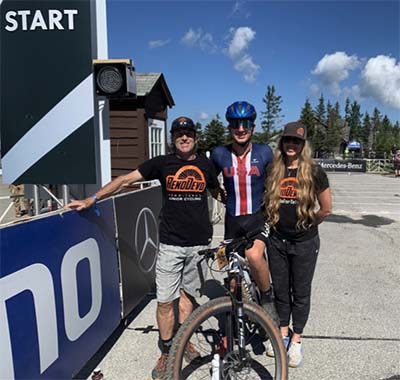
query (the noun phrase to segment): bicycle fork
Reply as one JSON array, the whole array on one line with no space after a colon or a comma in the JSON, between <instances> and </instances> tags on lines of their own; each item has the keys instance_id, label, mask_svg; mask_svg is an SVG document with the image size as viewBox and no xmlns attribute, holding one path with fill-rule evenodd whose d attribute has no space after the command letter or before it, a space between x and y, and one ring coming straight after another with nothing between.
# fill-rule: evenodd
<instances>
[{"instance_id":1,"label":"bicycle fork","mask_svg":"<svg viewBox=\"0 0 400 380\"><path fill-rule=\"evenodd\" d=\"M240 364L244 362L246 355L245 344L246 346L245 335L245 317L243 304L242 293L242 285L241 281L240 276L237 276L236 291L236 298L233 302L234 313L235 323L237 333L239 352Z\"/></svg>"},{"instance_id":2,"label":"bicycle fork","mask_svg":"<svg viewBox=\"0 0 400 380\"><path fill-rule=\"evenodd\" d=\"M242 294L242 275L238 272L233 271L230 273L235 275L231 277L235 282L235 287L234 294L231 295L232 301L232 311L227 321L226 329L227 331L227 347L228 351L231 355L231 358L235 357L234 371L241 371L246 364L247 354L245 347L246 345L246 332L245 315ZM237 343L238 349L234 351L235 340Z\"/></svg>"}]
</instances>

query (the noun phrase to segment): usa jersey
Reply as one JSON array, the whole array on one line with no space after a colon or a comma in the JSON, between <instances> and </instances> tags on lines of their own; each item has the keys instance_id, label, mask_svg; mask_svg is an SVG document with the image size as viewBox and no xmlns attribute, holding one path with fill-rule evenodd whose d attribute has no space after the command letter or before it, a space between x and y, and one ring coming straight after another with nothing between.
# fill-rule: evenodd
<instances>
[{"instance_id":1,"label":"usa jersey","mask_svg":"<svg viewBox=\"0 0 400 380\"><path fill-rule=\"evenodd\" d=\"M252 144L252 148L245 156L241 158L235 154L230 145L215 148L212 153L211 159L215 166L218 174L223 173L224 184L227 194L227 199L226 208L230 215L236 216L256 213L261 208L267 164L272 160L273 156L272 150L268 145L256 144Z\"/></svg>"}]
</instances>

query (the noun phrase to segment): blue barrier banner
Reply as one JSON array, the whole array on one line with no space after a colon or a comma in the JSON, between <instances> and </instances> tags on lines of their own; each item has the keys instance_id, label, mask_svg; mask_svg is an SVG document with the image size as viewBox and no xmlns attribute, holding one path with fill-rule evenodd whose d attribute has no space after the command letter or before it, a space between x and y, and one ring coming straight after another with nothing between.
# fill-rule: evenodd
<instances>
[{"instance_id":1,"label":"blue barrier banner","mask_svg":"<svg viewBox=\"0 0 400 380\"><path fill-rule=\"evenodd\" d=\"M0 229L1 248L0 261L0 379L71 379L97 351L119 324L121 312L119 289L118 263L115 242L115 227L113 201L111 199L99 204L97 210L91 209L80 212L73 211L55 215Z\"/></svg>"}]
</instances>

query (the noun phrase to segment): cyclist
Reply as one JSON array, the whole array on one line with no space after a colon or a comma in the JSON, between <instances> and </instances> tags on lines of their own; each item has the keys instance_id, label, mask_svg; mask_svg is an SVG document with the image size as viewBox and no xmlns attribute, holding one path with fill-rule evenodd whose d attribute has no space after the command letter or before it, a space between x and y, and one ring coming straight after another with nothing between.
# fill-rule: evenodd
<instances>
[{"instance_id":1,"label":"cyclist","mask_svg":"<svg viewBox=\"0 0 400 380\"><path fill-rule=\"evenodd\" d=\"M227 108L226 117L230 134L233 140L232 144L215 148L212 153L211 158L219 175L222 171L226 197L225 230L225 238L228 239L242 236L248 232L264 226L264 217L261 208L267 164L271 161L273 156L271 148L267 145L253 144L251 140L255 125L256 113L254 106L245 101L236 101ZM254 241L254 245L246 250L246 256L249 262L252 274L261 293L261 304L277 325L278 318L273 300L268 263L265 258L266 238L263 234L259 234Z\"/></svg>"},{"instance_id":2,"label":"cyclist","mask_svg":"<svg viewBox=\"0 0 400 380\"><path fill-rule=\"evenodd\" d=\"M71 202L67 207L79 210L92 206L97 200L105 198L133 183L144 180L160 180L163 197L163 205L160 215L160 243L156 266L157 320L160 333L160 341L161 355L152 373L153 380L163 378L166 363L173 336L174 318L173 301L179 298L179 323L183 323L192 311L194 299L201 286L200 279L203 278L200 272L205 270L206 263L198 264L201 259L197 252L206 248L211 241L212 235L212 226L209 219L207 197L207 187L215 196L219 191L219 185L213 165L206 157L197 155L195 150L196 136L195 123L188 117L179 117L172 122L171 133L171 139L174 144L174 153L163 156L158 156L142 163L137 169L126 175L120 176L100 189L92 196L83 200ZM190 361L198 358L199 354L189 342L185 351L185 357Z\"/></svg>"}]
</instances>

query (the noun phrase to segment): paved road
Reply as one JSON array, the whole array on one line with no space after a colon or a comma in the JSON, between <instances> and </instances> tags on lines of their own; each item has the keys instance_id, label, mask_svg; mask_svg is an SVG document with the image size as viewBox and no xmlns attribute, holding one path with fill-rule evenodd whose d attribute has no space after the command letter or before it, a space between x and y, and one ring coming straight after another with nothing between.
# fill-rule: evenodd
<instances>
[{"instance_id":1,"label":"paved road","mask_svg":"<svg viewBox=\"0 0 400 380\"><path fill-rule=\"evenodd\" d=\"M334 174L329 175L334 197L334 214L321 225L320 231L322 244L313 287L312 306L310 318L304 333L304 343L306 352L305 363L300 369L290 369L290 380L367 380L400 379L400 336L399 317L400 295L400 251L398 242L400 230L400 178L363 174ZM159 354L157 347L158 332L155 321L155 300L151 299L122 333L98 364L108 380L150 379L151 370ZM222 235L222 224L215 227L215 241Z\"/></svg>"},{"instance_id":2,"label":"paved road","mask_svg":"<svg viewBox=\"0 0 400 380\"><path fill-rule=\"evenodd\" d=\"M311 315L305 331L304 342L306 353L305 362L302 368L290 370L290 380L367 380L400 379L400 336L399 317L400 295L400 251L399 247L400 219L400 179L387 176L360 174L334 174L329 175L334 197L334 213L320 228L322 245L313 287ZM81 374L86 377L94 366L99 365L104 372L107 380L150 379L151 370L159 354L157 347L158 332L155 321L155 299L148 299L125 329L120 329L107 343L107 348L101 351ZM215 243L221 239L224 227L220 224L215 226ZM6 186L0 186L0 195L7 195Z\"/></svg>"}]
</instances>

